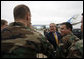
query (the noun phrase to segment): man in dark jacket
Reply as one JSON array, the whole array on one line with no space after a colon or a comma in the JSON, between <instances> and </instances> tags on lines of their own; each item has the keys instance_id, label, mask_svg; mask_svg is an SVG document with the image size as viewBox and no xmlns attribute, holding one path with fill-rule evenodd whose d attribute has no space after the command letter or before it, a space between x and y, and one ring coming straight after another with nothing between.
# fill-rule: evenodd
<instances>
[{"instance_id":1,"label":"man in dark jacket","mask_svg":"<svg viewBox=\"0 0 84 59\"><path fill-rule=\"evenodd\" d=\"M59 41L62 41L60 40L61 38L61 34L60 33L56 31L56 24L52 23L50 25L50 31L46 36L49 42L54 46L55 50L56 50L56 49L59 45Z\"/></svg>"}]
</instances>

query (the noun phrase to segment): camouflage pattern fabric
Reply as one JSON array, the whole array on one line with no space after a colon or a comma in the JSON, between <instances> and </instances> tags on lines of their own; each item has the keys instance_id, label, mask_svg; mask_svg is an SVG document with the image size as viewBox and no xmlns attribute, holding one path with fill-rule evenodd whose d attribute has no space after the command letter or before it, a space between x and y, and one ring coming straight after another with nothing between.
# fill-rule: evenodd
<instances>
[{"instance_id":1,"label":"camouflage pattern fabric","mask_svg":"<svg viewBox=\"0 0 84 59\"><path fill-rule=\"evenodd\" d=\"M80 40L78 41L74 44L72 45L70 49L69 54L67 57L68 58L83 58L83 40Z\"/></svg>"},{"instance_id":2,"label":"camouflage pattern fabric","mask_svg":"<svg viewBox=\"0 0 84 59\"><path fill-rule=\"evenodd\" d=\"M71 33L65 36L61 39L62 41L62 43L60 43L60 47L62 51L60 51L64 54L61 54L65 56L63 57L67 57L68 53L70 49L70 47L72 44L73 43L74 43L80 39L78 38L74 35L72 34L74 33Z\"/></svg>"},{"instance_id":3,"label":"camouflage pattern fabric","mask_svg":"<svg viewBox=\"0 0 84 59\"><path fill-rule=\"evenodd\" d=\"M53 52L50 51L53 51L53 48L51 48L51 44L47 42L47 41L41 34L26 27L22 25L21 27L21 24L18 24L14 22L14 24L13 22L11 26L10 24L10 26L6 28L6 30L1 32L1 50L2 56L1 54L2 58L37 58L36 54L37 55L39 53L41 53L45 55L49 56L49 54Z\"/></svg>"}]
</instances>

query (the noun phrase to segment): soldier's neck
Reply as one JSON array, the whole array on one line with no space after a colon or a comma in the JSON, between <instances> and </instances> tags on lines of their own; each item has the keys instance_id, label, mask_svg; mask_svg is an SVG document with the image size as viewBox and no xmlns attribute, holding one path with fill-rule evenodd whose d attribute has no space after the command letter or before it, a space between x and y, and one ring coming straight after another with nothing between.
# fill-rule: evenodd
<instances>
[{"instance_id":1,"label":"soldier's neck","mask_svg":"<svg viewBox=\"0 0 84 59\"><path fill-rule=\"evenodd\" d=\"M27 25L27 24L25 20L23 19L16 19L17 20L14 22L19 22L25 25L26 27Z\"/></svg>"}]
</instances>

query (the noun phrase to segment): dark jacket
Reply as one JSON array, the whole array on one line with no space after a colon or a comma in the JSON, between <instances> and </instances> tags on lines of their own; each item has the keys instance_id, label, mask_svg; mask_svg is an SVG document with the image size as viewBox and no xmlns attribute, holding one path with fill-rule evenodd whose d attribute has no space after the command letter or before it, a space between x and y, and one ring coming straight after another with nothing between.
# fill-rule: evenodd
<instances>
[{"instance_id":1,"label":"dark jacket","mask_svg":"<svg viewBox=\"0 0 84 59\"><path fill-rule=\"evenodd\" d=\"M57 46L55 38L52 32L49 32L46 36L48 41L53 45L56 50ZM58 36L58 40L61 41L62 36L61 35L59 32L56 32L57 36Z\"/></svg>"}]
</instances>

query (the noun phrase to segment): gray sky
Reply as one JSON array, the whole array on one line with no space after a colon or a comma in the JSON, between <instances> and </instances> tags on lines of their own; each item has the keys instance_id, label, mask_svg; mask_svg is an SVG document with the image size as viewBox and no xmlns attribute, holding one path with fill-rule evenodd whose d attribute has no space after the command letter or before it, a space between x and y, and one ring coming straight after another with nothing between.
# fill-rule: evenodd
<instances>
[{"instance_id":1,"label":"gray sky","mask_svg":"<svg viewBox=\"0 0 84 59\"><path fill-rule=\"evenodd\" d=\"M53 22L57 24L60 23L65 22L66 21L74 15L79 14L80 15L83 11L83 1L1 1L1 19L6 19L9 23L14 21L13 14L13 10L16 5L23 4L27 5L30 9L31 10L32 18L31 19L33 20L31 21L33 25L36 24L46 24L47 25Z\"/></svg>"}]
</instances>

